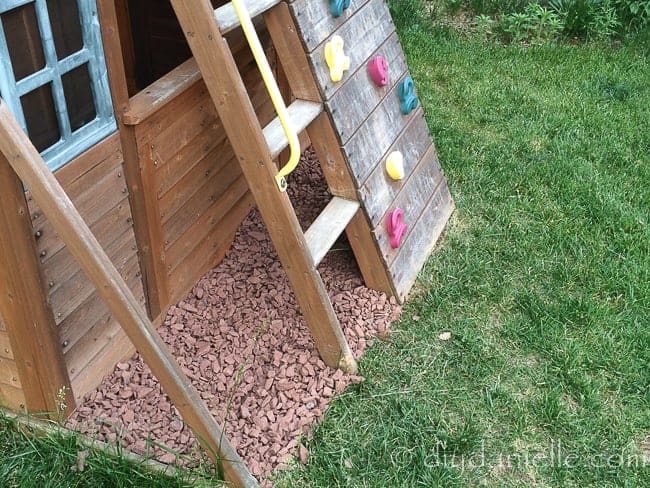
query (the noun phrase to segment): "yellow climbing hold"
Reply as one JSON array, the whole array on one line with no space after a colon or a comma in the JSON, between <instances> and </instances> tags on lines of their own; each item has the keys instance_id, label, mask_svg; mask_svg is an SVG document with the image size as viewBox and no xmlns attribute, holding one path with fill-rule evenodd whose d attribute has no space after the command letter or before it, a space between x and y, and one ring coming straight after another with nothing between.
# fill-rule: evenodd
<instances>
[{"instance_id":1,"label":"yellow climbing hold","mask_svg":"<svg viewBox=\"0 0 650 488\"><path fill-rule=\"evenodd\" d=\"M405 175L403 159L402 153L398 151L393 151L395 152L390 153L386 161L386 170L390 177L394 180L402 180Z\"/></svg>"},{"instance_id":2,"label":"yellow climbing hold","mask_svg":"<svg viewBox=\"0 0 650 488\"><path fill-rule=\"evenodd\" d=\"M342 37L336 35L326 44L324 52L326 62L330 70L330 76L333 82L339 82L343 77L345 71L350 69L350 58L344 54L344 41Z\"/></svg>"}]
</instances>

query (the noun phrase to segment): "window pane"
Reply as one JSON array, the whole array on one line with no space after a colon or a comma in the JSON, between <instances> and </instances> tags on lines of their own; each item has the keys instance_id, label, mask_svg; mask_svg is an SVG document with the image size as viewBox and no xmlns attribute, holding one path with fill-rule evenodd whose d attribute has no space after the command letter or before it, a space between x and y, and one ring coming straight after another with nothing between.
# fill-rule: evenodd
<instances>
[{"instance_id":1,"label":"window pane","mask_svg":"<svg viewBox=\"0 0 650 488\"><path fill-rule=\"evenodd\" d=\"M60 60L82 49L83 45L81 26L77 0L47 0L47 6L58 59Z\"/></svg>"},{"instance_id":2,"label":"window pane","mask_svg":"<svg viewBox=\"0 0 650 488\"><path fill-rule=\"evenodd\" d=\"M2 14L2 21L15 78L18 81L33 73L42 69L45 65L44 56L34 3L29 3L23 6L19 7Z\"/></svg>"},{"instance_id":3,"label":"window pane","mask_svg":"<svg viewBox=\"0 0 650 488\"><path fill-rule=\"evenodd\" d=\"M52 89L50 84L41 87L21 97L21 102L27 125L27 131L32 142L37 149L41 152L60 140L60 133L52 95Z\"/></svg>"},{"instance_id":4,"label":"window pane","mask_svg":"<svg viewBox=\"0 0 650 488\"><path fill-rule=\"evenodd\" d=\"M85 64L67 73L62 76L63 87L72 131L79 129L96 118L96 112L94 99L91 86L91 80L89 74L88 65Z\"/></svg>"}]
</instances>

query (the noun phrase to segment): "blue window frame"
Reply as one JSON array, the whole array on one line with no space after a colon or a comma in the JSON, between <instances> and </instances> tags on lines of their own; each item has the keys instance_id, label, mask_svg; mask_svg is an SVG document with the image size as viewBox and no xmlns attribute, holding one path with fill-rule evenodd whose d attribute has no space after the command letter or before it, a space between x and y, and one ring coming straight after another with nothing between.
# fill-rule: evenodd
<instances>
[{"instance_id":1,"label":"blue window frame","mask_svg":"<svg viewBox=\"0 0 650 488\"><path fill-rule=\"evenodd\" d=\"M6 101L21 125L41 152L49 168L54 171L116 130L95 0L0 0L0 95Z\"/></svg>"}]
</instances>

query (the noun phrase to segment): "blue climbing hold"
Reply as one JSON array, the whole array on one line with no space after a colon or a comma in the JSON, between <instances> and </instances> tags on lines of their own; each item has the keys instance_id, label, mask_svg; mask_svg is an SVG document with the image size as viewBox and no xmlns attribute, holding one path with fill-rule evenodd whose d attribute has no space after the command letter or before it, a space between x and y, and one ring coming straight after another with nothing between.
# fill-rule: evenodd
<instances>
[{"instance_id":1,"label":"blue climbing hold","mask_svg":"<svg viewBox=\"0 0 650 488\"><path fill-rule=\"evenodd\" d=\"M404 115L410 114L413 110L417 108L419 104L419 100L415 94L415 87L413 79L408 75L398 86L398 95L401 103L400 104L401 110Z\"/></svg>"},{"instance_id":2,"label":"blue climbing hold","mask_svg":"<svg viewBox=\"0 0 650 488\"><path fill-rule=\"evenodd\" d=\"M336 18L340 17L343 13L350 5L350 0L330 0L330 10L333 17Z\"/></svg>"}]
</instances>

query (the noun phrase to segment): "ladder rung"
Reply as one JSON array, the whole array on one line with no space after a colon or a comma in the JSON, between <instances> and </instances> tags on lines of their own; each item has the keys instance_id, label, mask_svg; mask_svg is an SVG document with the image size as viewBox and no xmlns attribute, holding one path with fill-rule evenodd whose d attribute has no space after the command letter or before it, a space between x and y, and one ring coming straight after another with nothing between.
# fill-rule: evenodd
<instances>
[{"instance_id":1,"label":"ladder rung","mask_svg":"<svg viewBox=\"0 0 650 488\"><path fill-rule=\"evenodd\" d=\"M305 233L305 238L315 266L319 264L355 215L360 206L359 202L335 196L320 214Z\"/></svg>"},{"instance_id":2,"label":"ladder rung","mask_svg":"<svg viewBox=\"0 0 650 488\"><path fill-rule=\"evenodd\" d=\"M317 118L323 110L322 103L313 102L302 100L295 100L288 108L289 117L292 123L294 130L299 134L306 129L309 124ZM264 128L263 133L271 155L271 159L275 159L289 144L286 136L278 118L277 117Z\"/></svg>"},{"instance_id":3,"label":"ladder rung","mask_svg":"<svg viewBox=\"0 0 650 488\"><path fill-rule=\"evenodd\" d=\"M240 26L240 22L231 1L215 10L215 16L220 30L223 35L231 31ZM280 3L280 0L245 0L245 4L252 19L253 18Z\"/></svg>"}]
</instances>

